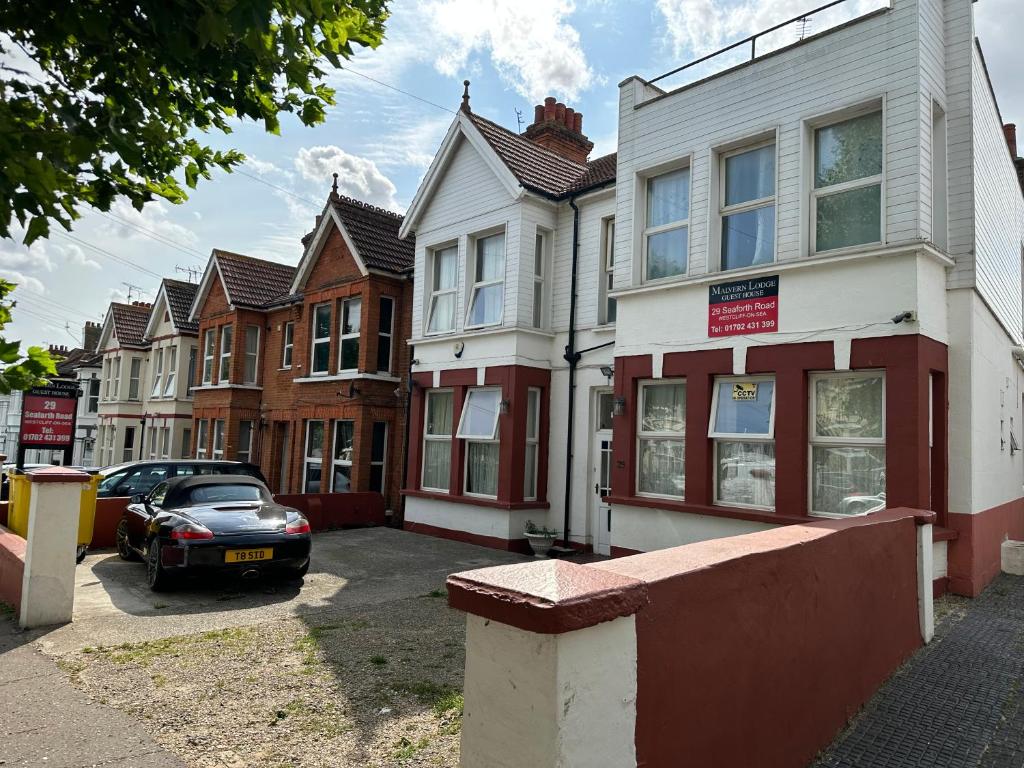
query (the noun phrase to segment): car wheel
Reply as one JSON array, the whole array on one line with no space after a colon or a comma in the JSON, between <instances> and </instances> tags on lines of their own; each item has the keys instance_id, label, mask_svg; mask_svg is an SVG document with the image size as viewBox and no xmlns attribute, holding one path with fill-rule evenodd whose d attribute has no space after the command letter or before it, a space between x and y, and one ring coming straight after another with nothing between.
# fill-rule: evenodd
<instances>
[{"instance_id":1,"label":"car wheel","mask_svg":"<svg viewBox=\"0 0 1024 768\"><path fill-rule=\"evenodd\" d=\"M160 562L160 541L155 537L150 543L147 560L147 579L150 589L155 592L165 591L170 585L171 578Z\"/></svg>"},{"instance_id":2,"label":"car wheel","mask_svg":"<svg viewBox=\"0 0 1024 768\"><path fill-rule=\"evenodd\" d=\"M116 530L116 546L119 557L126 561L135 561L139 559L138 555L130 545L128 539L127 521L121 520Z\"/></svg>"},{"instance_id":3,"label":"car wheel","mask_svg":"<svg viewBox=\"0 0 1024 768\"><path fill-rule=\"evenodd\" d=\"M288 572L288 578L298 580L303 579L307 573L310 565L310 560L307 559L304 565L296 569L294 569Z\"/></svg>"}]
</instances>

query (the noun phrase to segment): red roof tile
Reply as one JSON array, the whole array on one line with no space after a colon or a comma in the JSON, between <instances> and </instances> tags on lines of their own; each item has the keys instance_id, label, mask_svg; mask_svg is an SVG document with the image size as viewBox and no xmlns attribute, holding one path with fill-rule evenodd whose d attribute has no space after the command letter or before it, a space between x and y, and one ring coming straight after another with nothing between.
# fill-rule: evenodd
<instances>
[{"instance_id":1,"label":"red roof tile","mask_svg":"<svg viewBox=\"0 0 1024 768\"><path fill-rule=\"evenodd\" d=\"M236 306L261 308L289 293L296 267L216 249L214 253L230 303Z\"/></svg>"},{"instance_id":2,"label":"red roof tile","mask_svg":"<svg viewBox=\"0 0 1024 768\"><path fill-rule=\"evenodd\" d=\"M134 304L112 303L110 307L113 320L113 329L120 346L148 347L148 342L145 338L145 332L151 308L148 304Z\"/></svg>"}]
</instances>

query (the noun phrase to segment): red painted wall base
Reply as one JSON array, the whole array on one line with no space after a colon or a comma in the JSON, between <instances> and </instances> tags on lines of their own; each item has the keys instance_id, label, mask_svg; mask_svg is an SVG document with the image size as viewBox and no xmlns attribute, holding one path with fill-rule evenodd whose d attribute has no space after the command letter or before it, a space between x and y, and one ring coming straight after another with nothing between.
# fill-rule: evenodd
<instances>
[{"instance_id":1,"label":"red painted wall base","mask_svg":"<svg viewBox=\"0 0 1024 768\"><path fill-rule=\"evenodd\" d=\"M0 525L0 602L14 607L16 614L20 608L26 544L24 539Z\"/></svg>"},{"instance_id":2,"label":"red painted wall base","mask_svg":"<svg viewBox=\"0 0 1024 768\"><path fill-rule=\"evenodd\" d=\"M404 530L420 534L467 543L499 550L515 552L532 555L532 551L526 539L509 540L498 537L485 536L464 531L444 528L417 522L405 521L403 525Z\"/></svg>"},{"instance_id":3,"label":"red painted wall base","mask_svg":"<svg viewBox=\"0 0 1024 768\"><path fill-rule=\"evenodd\" d=\"M1024 540L1024 497L976 514L949 513L946 527L958 532L958 539L949 542L948 569L950 591L956 594L972 597L979 595L1001 570L1001 544L1005 539Z\"/></svg>"}]
</instances>

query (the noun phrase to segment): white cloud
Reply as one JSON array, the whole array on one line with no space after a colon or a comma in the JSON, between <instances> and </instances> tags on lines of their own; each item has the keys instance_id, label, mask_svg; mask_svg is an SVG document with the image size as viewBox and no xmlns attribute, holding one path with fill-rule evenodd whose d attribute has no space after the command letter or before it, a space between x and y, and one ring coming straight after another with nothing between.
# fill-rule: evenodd
<instances>
[{"instance_id":1,"label":"white cloud","mask_svg":"<svg viewBox=\"0 0 1024 768\"><path fill-rule=\"evenodd\" d=\"M576 8L571 0L520 0L514 3L501 0L431 0L422 5L426 25L443 44L433 55L434 65L443 75L458 76L472 64L471 57L477 53L490 55L492 64L505 82L525 97L538 102L546 96L553 95L567 99L575 99L593 83L595 78L581 45L579 33L567 20Z\"/></svg>"},{"instance_id":2,"label":"white cloud","mask_svg":"<svg viewBox=\"0 0 1024 768\"><path fill-rule=\"evenodd\" d=\"M90 269L98 270L102 268L98 262L86 256L79 246L72 244L67 244L63 249L65 258L68 263L73 265L86 267Z\"/></svg>"},{"instance_id":3,"label":"white cloud","mask_svg":"<svg viewBox=\"0 0 1024 768\"><path fill-rule=\"evenodd\" d=\"M339 192L356 199L396 211L400 210L396 197L397 190L393 182L381 172L373 160L349 154L337 146L327 145L300 149L294 163L302 177L317 184L326 185L332 181L331 173L338 173Z\"/></svg>"},{"instance_id":4,"label":"white cloud","mask_svg":"<svg viewBox=\"0 0 1024 768\"><path fill-rule=\"evenodd\" d=\"M33 292L41 294L47 292L43 283L37 278L19 271L4 269L4 279L8 280L20 287L31 290ZM16 291L12 298L17 299Z\"/></svg>"},{"instance_id":5,"label":"white cloud","mask_svg":"<svg viewBox=\"0 0 1024 768\"><path fill-rule=\"evenodd\" d=\"M184 247L194 247L199 239L192 230L173 221L169 215L169 204L158 200L146 204L141 212L136 210L128 203L122 200L117 200L112 207L110 213L121 221L103 218L101 228L106 235L126 239L145 239L152 242L151 238L141 230L147 230L151 233Z\"/></svg>"},{"instance_id":6,"label":"white cloud","mask_svg":"<svg viewBox=\"0 0 1024 768\"><path fill-rule=\"evenodd\" d=\"M45 243L38 242L30 248L18 245L10 246L0 249L0 269L5 275L14 271L23 272L37 272L41 271L52 272L55 267L46 247Z\"/></svg>"},{"instance_id":7,"label":"white cloud","mask_svg":"<svg viewBox=\"0 0 1024 768\"><path fill-rule=\"evenodd\" d=\"M450 115L439 114L435 116L420 118L399 128L375 141L365 144L366 156L380 168L412 167L424 171L431 163L453 119Z\"/></svg>"},{"instance_id":8,"label":"white cloud","mask_svg":"<svg viewBox=\"0 0 1024 768\"><path fill-rule=\"evenodd\" d=\"M244 165L250 170L261 176L276 175L288 178L292 178L294 174L289 170L281 168L274 163L269 161L265 161L258 158L250 153L246 157Z\"/></svg>"},{"instance_id":9,"label":"white cloud","mask_svg":"<svg viewBox=\"0 0 1024 768\"><path fill-rule=\"evenodd\" d=\"M675 57L699 57L794 17L814 7L814 3L809 0L747 0L740 2L727 2L723 0L658 0L657 7L662 17L669 43ZM805 34L816 34L851 18L886 4L886 0L855 0L810 17ZM790 25L757 41L758 52L765 52L798 40L799 32L797 25ZM749 49L745 46L721 57L720 61L712 61L707 65L714 71L749 56Z\"/></svg>"}]
</instances>

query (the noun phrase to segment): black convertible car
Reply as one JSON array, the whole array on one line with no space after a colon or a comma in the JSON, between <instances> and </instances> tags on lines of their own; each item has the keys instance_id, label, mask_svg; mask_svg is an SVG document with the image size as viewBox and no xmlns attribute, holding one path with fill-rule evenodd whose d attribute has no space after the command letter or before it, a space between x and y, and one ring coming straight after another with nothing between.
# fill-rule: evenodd
<instances>
[{"instance_id":1,"label":"black convertible car","mask_svg":"<svg viewBox=\"0 0 1024 768\"><path fill-rule=\"evenodd\" d=\"M275 503L266 485L255 477L238 475L176 477L159 483L147 494L133 496L117 529L118 554L125 560L145 559L149 586L154 592L167 588L176 576L220 572L254 578L270 572L301 579L308 570L311 547L310 526L305 517L296 510Z\"/></svg>"}]
</instances>

